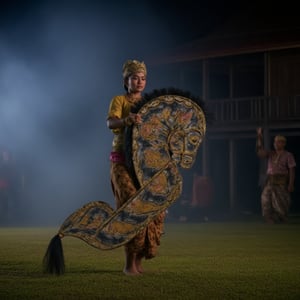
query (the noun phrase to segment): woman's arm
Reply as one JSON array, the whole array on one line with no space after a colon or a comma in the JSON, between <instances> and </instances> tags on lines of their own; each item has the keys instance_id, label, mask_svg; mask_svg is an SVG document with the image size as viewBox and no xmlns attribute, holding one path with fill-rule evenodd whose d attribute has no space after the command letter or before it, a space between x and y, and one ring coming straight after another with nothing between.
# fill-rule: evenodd
<instances>
[{"instance_id":1,"label":"woman's arm","mask_svg":"<svg viewBox=\"0 0 300 300\"><path fill-rule=\"evenodd\" d=\"M141 119L140 115L132 113L130 113L127 117L119 119L120 118L111 118L107 119L107 127L110 129L122 128L123 127L130 126L133 124L139 124L141 123Z\"/></svg>"},{"instance_id":2,"label":"woman's arm","mask_svg":"<svg viewBox=\"0 0 300 300\"><path fill-rule=\"evenodd\" d=\"M107 126L109 129L113 129L125 127L126 126L125 123L125 118L120 119L118 118L110 118L108 119L107 120Z\"/></svg>"}]
</instances>

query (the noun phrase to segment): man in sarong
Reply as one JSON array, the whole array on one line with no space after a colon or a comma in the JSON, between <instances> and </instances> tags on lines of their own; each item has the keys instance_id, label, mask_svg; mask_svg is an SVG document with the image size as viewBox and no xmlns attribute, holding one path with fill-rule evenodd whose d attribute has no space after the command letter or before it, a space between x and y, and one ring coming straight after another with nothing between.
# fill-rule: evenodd
<instances>
[{"instance_id":1,"label":"man in sarong","mask_svg":"<svg viewBox=\"0 0 300 300\"><path fill-rule=\"evenodd\" d=\"M290 193L294 191L295 171L296 164L294 156L292 153L285 150L286 143L286 139L284 136L280 135L275 136L273 146L274 144L274 151L269 151L265 150L263 144L263 139L262 128L257 128L257 141L256 148L258 157L268 159L267 168L267 177L261 196L261 200L262 214L266 222L270 224L286 222L288 218L288 214L290 205Z\"/></svg>"}]
</instances>

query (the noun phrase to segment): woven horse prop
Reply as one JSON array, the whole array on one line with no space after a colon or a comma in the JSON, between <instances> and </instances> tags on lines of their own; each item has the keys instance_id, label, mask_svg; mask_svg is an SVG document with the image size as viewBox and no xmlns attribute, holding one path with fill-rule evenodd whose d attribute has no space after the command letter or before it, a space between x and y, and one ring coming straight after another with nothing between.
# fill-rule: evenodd
<instances>
[{"instance_id":1,"label":"woven horse prop","mask_svg":"<svg viewBox=\"0 0 300 300\"><path fill-rule=\"evenodd\" d=\"M199 98L192 97L189 93L173 89L167 90L156 90L144 96L144 100L136 107L134 112L140 113L143 123L129 128L127 134L127 151L128 165L131 170L139 188L136 194L116 211L103 201L94 201L88 203L74 212L64 221L56 235L51 239L44 257L43 262L45 272L59 275L64 273L65 269L63 250L61 239L67 236L76 237L96 248L103 250L109 250L122 246L128 242L153 219L178 199L182 190L182 178L177 167L190 168L193 164L199 147L205 135L206 129L206 121L202 103Z\"/></svg>"}]
</instances>

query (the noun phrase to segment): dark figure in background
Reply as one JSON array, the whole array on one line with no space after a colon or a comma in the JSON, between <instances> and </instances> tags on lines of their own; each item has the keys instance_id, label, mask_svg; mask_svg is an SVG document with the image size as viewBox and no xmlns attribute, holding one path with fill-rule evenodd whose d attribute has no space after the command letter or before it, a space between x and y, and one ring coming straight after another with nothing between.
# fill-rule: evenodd
<instances>
[{"instance_id":1,"label":"dark figure in background","mask_svg":"<svg viewBox=\"0 0 300 300\"><path fill-rule=\"evenodd\" d=\"M195 222L196 221L202 221L207 222L212 203L212 193L213 191L210 179L206 176L200 176L199 174L195 173L193 175L193 186L192 195L191 210L193 213Z\"/></svg>"},{"instance_id":2,"label":"dark figure in background","mask_svg":"<svg viewBox=\"0 0 300 300\"><path fill-rule=\"evenodd\" d=\"M262 215L267 223L281 223L287 221L290 204L290 193L294 191L295 172L296 162L293 154L285 150L286 142L286 137L279 135L275 136L273 146L274 144L274 151L267 151L264 149L262 128L257 128L257 138L256 149L258 157L268 159L267 170L267 178L261 196Z\"/></svg>"},{"instance_id":3,"label":"dark figure in background","mask_svg":"<svg viewBox=\"0 0 300 300\"><path fill-rule=\"evenodd\" d=\"M5 148L1 147L0 152L0 224L6 223L9 219L10 215L12 214L11 209L15 203L15 173L11 155L9 151Z\"/></svg>"}]
</instances>

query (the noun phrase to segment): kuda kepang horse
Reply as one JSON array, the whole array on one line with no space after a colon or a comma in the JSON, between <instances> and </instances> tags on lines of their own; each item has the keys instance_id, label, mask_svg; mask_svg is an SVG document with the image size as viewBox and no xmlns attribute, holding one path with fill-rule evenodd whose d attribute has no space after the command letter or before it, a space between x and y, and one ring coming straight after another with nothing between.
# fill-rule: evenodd
<instances>
[{"instance_id":1,"label":"kuda kepang horse","mask_svg":"<svg viewBox=\"0 0 300 300\"><path fill-rule=\"evenodd\" d=\"M103 250L110 250L121 246L127 243L156 216L165 210L180 197L182 189L182 178L178 167L189 168L193 165L199 147L204 138L206 130L206 115L199 99L187 93L172 89L155 90L150 94L146 94L139 107L134 108L142 116L143 123L130 127L126 136L128 146L126 155L129 166L134 174L138 187L137 193L122 206L116 210L110 207L107 203L100 201L89 202L66 218L55 236L51 239L43 260L44 272L60 275L64 273L65 267L63 249L61 240L65 237L76 237L96 248Z\"/></svg>"}]
</instances>

